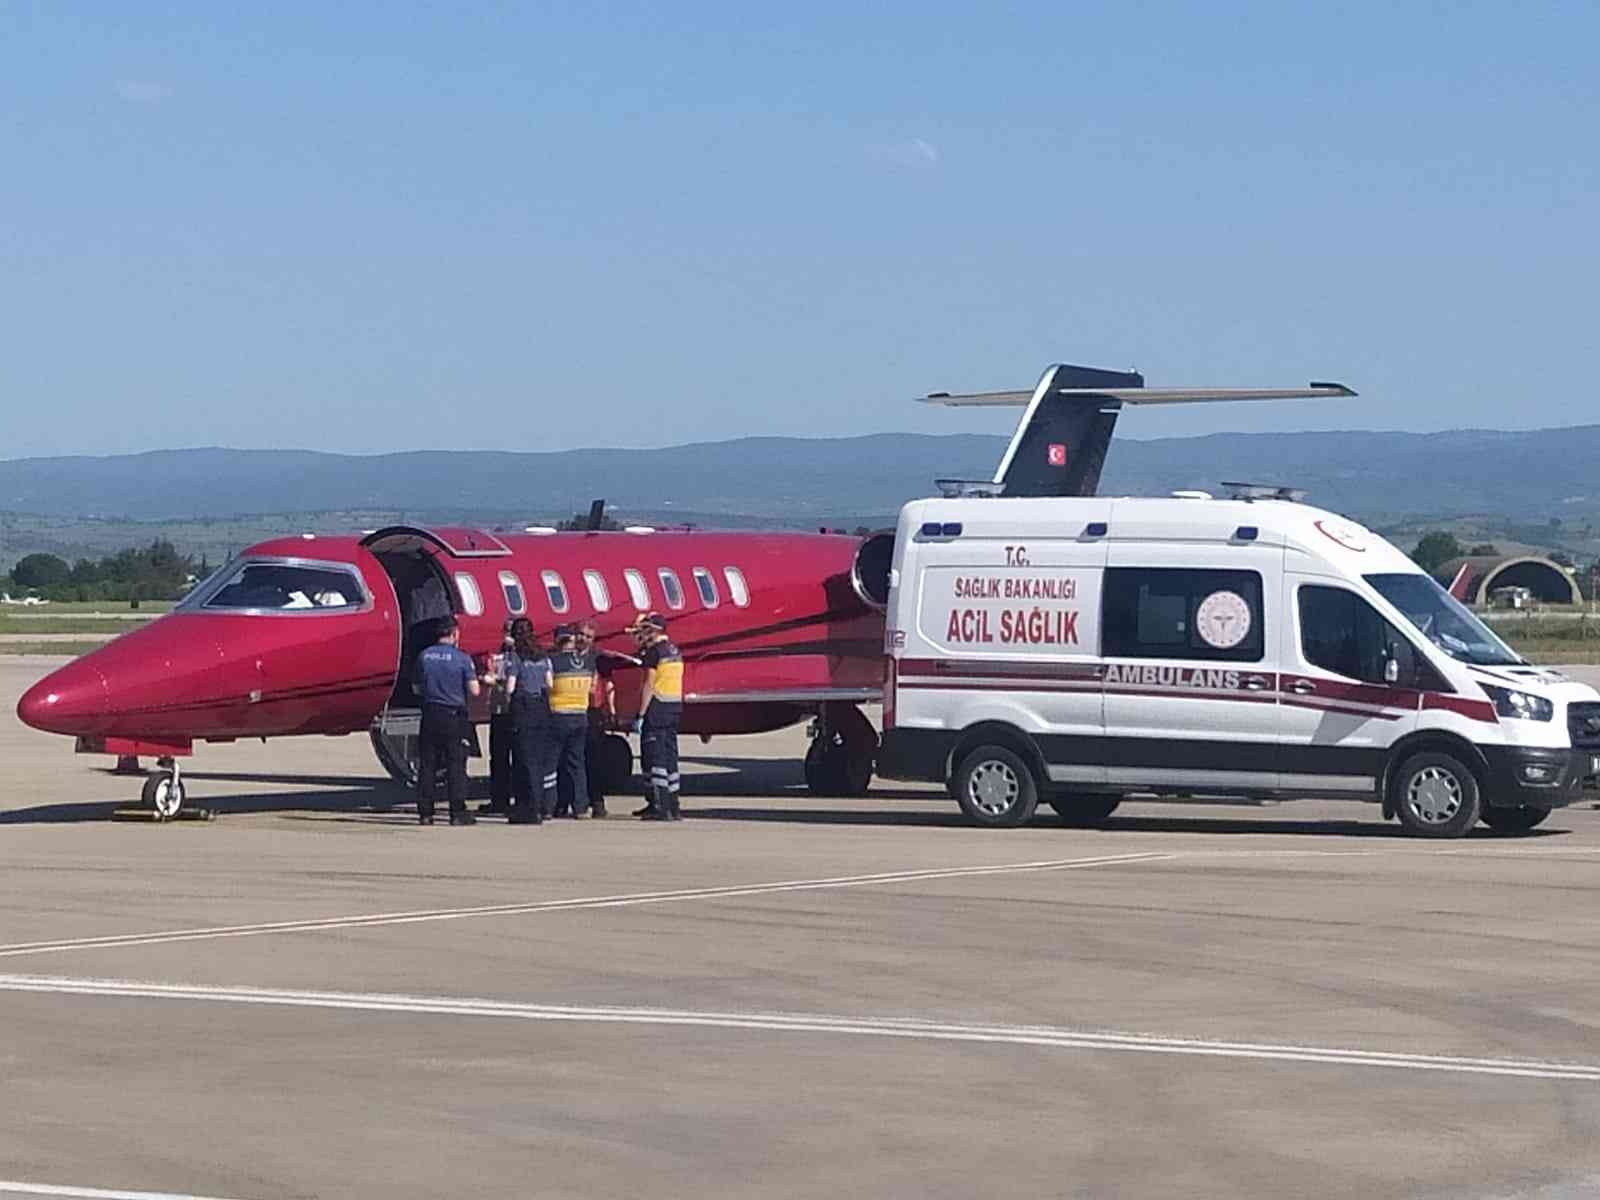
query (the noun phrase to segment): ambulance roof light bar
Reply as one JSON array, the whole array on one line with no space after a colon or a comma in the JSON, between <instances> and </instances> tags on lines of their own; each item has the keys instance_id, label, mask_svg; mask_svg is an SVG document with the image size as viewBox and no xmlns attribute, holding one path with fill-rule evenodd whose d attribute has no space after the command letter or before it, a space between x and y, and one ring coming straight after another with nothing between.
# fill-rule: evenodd
<instances>
[{"instance_id":1,"label":"ambulance roof light bar","mask_svg":"<svg viewBox=\"0 0 1600 1200\"><path fill-rule=\"evenodd\" d=\"M1292 502L1303 502L1308 494L1307 489L1275 484L1264 484L1236 481L1222 481L1221 486L1228 491L1228 499L1241 500L1248 502L1260 499L1282 500Z\"/></svg>"}]
</instances>

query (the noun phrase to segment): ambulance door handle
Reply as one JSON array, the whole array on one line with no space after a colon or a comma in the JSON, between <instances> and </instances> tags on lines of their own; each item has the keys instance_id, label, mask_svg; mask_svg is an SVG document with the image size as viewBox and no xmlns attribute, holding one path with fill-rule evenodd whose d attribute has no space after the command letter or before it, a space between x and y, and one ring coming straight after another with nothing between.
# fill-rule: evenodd
<instances>
[{"instance_id":1,"label":"ambulance door handle","mask_svg":"<svg viewBox=\"0 0 1600 1200\"><path fill-rule=\"evenodd\" d=\"M1244 690L1257 691L1263 691L1267 686L1266 681L1258 677L1249 677L1244 680L1243 684Z\"/></svg>"},{"instance_id":2,"label":"ambulance door handle","mask_svg":"<svg viewBox=\"0 0 1600 1200\"><path fill-rule=\"evenodd\" d=\"M1315 691L1315 686L1311 681L1304 679L1298 679L1288 685L1288 690L1296 694L1303 695L1308 694Z\"/></svg>"}]
</instances>

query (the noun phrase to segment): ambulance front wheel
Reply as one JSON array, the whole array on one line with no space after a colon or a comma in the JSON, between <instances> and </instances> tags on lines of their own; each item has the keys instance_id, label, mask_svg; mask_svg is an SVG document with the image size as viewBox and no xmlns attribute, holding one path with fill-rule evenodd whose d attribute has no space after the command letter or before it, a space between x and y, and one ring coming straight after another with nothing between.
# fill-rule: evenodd
<instances>
[{"instance_id":1,"label":"ambulance front wheel","mask_svg":"<svg viewBox=\"0 0 1600 1200\"><path fill-rule=\"evenodd\" d=\"M1417 754L1404 761L1391 779L1391 804L1402 826L1413 835L1434 838L1453 838L1462 836L1473 827L1479 818L1481 809L1480 791L1477 779L1467 766L1450 754L1430 751Z\"/></svg>"},{"instance_id":2,"label":"ambulance front wheel","mask_svg":"<svg viewBox=\"0 0 1600 1200\"><path fill-rule=\"evenodd\" d=\"M1031 768L1013 751L998 745L980 745L963 758L954 775L954 789L958 803L968 818L978 825L993 828L1010 828L1023 824L1032 817L1038 802L1039 787Z\"/></svg>"},{"instance_id":3,"label":"ambulance front wheel","mask_svg":"<svg viewBox=\"0 0 1600 1200\"><path fill-rule=\"evenodd\" d=\"M1065 824L1071 827L1091 827L1103 823L1120 805L1122 798L1120 794L1064 794L1051 798L1048 802Z\"/></svg>"}]
</instances>

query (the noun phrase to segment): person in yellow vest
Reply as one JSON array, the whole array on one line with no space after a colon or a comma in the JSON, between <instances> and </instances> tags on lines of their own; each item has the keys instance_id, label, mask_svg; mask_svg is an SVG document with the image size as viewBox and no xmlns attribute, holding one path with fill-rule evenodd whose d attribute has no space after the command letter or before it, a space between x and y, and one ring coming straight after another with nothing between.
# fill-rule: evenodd
<instances>
[{"instance_id":1,"label":"person in yellow vest","mask_svg":"<svg viewBox=\"0 0 1600 1200\"><path fill-rule=\"evenodd\" d=\"M551 718L551 734L556 753L559 795L570 796L570 815L580 820L590 816L586 776L586 753L589 724L588 709L596 672L594 651L580 648L574 627L564 624L555 629L556 652L550 656L551 681L548 699ZM559 815L557 810L546 815ZM555 795L548 802L556 803Z\"/></svg>"},{"instance_id":2,"label":"person in yellow vest","mask_svg":"<svg viewBox=\"0 0 1600 1200\"><path fill-rule=\"evenodd\" d=\"M641 697L640 713L634 725L641 738L641 767L645 779L647 807L640 815L645 820L671 821L680 820L678 739L683 703L683 662L681 653L667 635L667 620L658 612L641 614L629 628L640 644L640 660L646 671Z\"/></svg>"}]
</instances>

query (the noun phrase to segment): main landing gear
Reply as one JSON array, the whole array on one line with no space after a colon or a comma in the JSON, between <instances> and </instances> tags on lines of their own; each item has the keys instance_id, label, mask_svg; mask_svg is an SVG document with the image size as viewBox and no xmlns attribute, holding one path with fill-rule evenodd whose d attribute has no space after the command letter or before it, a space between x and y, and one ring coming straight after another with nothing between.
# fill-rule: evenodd
<instances>
[{"instance_id":1,"label":"main landing gear","mask_svg":"<svg viewBox=\"0 0 1600 1200\"><path fill-rule=\"evenodd\" d=\"M804 761L805 780L810 793L820 796L860 796L866 793L871 782L879 740L871 723L855 705L839 702L831 702L823 705L810 730L812 740Z\"/></svg>"}]
</instances>

